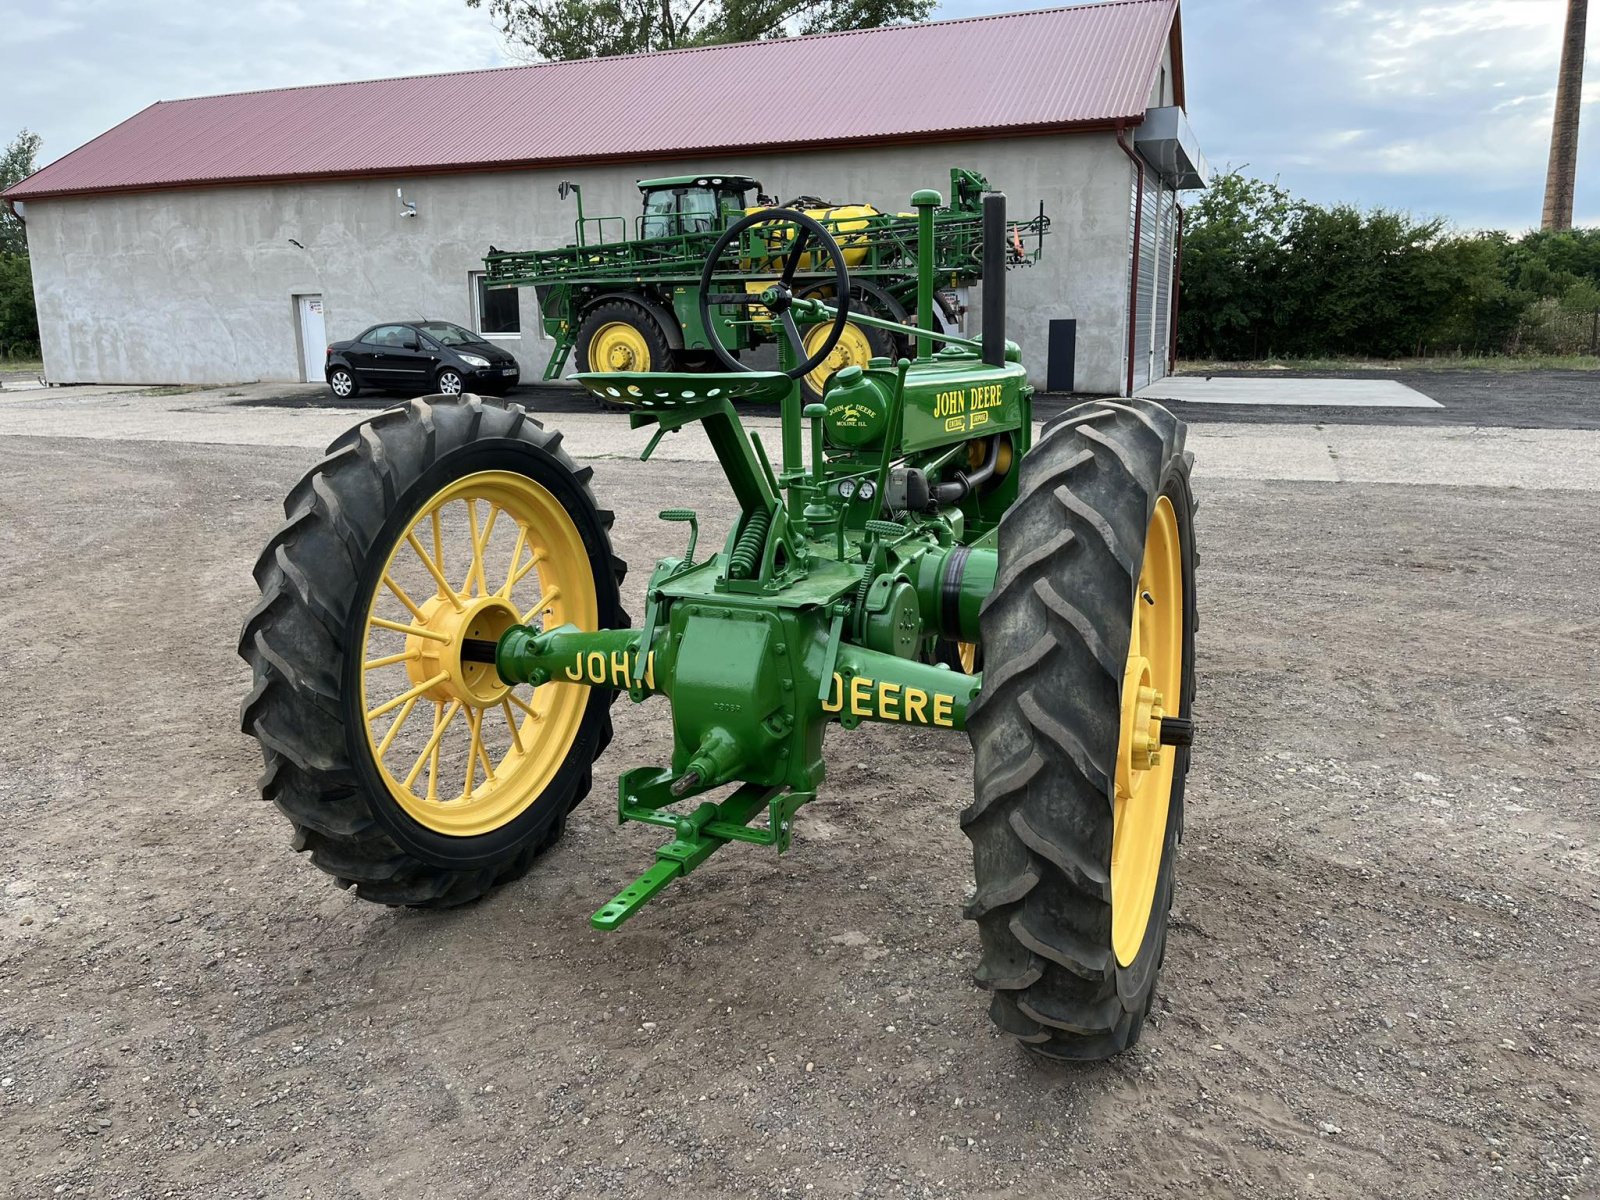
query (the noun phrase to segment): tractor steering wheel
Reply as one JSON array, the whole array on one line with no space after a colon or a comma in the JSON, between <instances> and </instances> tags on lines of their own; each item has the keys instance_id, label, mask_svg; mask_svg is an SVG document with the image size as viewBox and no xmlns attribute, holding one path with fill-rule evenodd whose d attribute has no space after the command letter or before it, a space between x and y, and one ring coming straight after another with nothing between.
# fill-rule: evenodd
<instances>
[{"instance_id":1,"label":"tractor steering wheel","mask_svg":"<svg viewBox=\"0 0 1600 1200\"><path fill-rule=\"evenodd\" d=\"M717 335L709 310L712 303L741 305L745 310L758 305L766 307L778 320L800 363L784 373L796 380L812 372L827 359L843 332L848 321L850 285L843 255L836 241L818 221L794 209L770 208L746 215L726 230L708 255L700 278L699 313L712 350L728 370L753 371L735 358ZM779 222L793 225L796 230L778 281L762 292L711 293L713 275L724 252L744 231L758 224ZM790 310L794 302L794 277L807 251L808 239L816 242L815 254L826 254L833 262L836 313L825 340L810 357Z\"/></svg>"}]
</instances>

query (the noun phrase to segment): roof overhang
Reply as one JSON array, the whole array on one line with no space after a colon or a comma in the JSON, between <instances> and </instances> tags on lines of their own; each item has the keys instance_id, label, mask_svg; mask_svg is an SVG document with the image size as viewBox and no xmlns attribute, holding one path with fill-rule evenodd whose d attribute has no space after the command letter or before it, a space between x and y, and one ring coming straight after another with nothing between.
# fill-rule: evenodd
<instances>
[{"instance_id":1,"label":"roof overhang","mask_svg":"<svg viewBox=\"0 0 1600 1200\"><path fill-rule=\"evenodd\" d=\"M542 159L469 162L408 167L384 166L369 169L231 176L60 189L32 188L23 196L10 196L20 183L4 194L16 203L79 197L377 179L387 180L542 170L555 170L637 163L748 157L756 154L787 153L860 147L861 139L819 139L804 141L771 142L758 146L711 146L650 152ZM987 141L1002 138L1114 132L1130 125L1134 117L1120 120L1106 119L1037 125L941 130L884 136L873 140L874 147Z\"/></svg>"},{"instance_id":2,"label":"roof overhang","mask_svg":"<svg viewBox=\"0 0 1600 1200\"><path fill-rule=\"evenodd\" d=\"M1167 185L1177 190L1203 189L1209 185L1211 174L1209 166L1198 146L1198 140L1182 109L1176 106L1147 109L1144 119L1134 132L1134 145L1139 154L1158 174Z\"/></svg>"}]
</instances>

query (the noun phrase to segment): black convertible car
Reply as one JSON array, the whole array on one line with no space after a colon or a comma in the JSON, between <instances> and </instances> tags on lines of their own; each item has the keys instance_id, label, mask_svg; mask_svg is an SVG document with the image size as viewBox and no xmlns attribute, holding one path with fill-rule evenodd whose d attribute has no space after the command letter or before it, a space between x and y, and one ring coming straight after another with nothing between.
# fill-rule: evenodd
<instances>
[{"instance_id":1,"label":"black convertible car","mask_svg":"<svg viewBox=\"0 0 1600 1200\"><path fill-rule=\"evenodd\" d=\"M517 384L520 372L515 357L471 331L445 321L425 320L374 325L356 338L333 343L327 349L325 375L333 394L341 399L355 396L363 387L419 393L459 394L464 391L504 393Z\"/></svg>"}]
</instances>

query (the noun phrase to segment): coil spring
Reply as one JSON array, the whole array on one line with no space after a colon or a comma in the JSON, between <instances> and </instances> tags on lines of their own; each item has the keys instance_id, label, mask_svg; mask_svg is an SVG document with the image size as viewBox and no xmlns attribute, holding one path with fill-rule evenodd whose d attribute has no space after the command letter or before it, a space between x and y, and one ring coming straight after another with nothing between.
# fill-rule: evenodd
<instances>
[{"instance_id":1,"label":"coil spring","mask_svg":"<svg viewBox=\"0 0 1600 1200\"><path fill-rule=\"evenodd\" d=\"M771 512L761 511L752 514L737 541L729 560L729 577L737 579L748 578L753 574L761 559L771 521Z\"/></svg>"}]
</instances>

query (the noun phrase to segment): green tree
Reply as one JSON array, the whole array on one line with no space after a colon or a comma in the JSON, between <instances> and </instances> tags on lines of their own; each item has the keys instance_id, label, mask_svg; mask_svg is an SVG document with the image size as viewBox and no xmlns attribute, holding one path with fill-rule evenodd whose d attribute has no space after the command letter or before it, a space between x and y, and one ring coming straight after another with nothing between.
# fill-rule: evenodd
<instances>
[{"instance_id":1,"label":"green tree","mask_svg":"<svg viewBox=\"0 0 1600 1200\"><path fill-rule=\"evenodd\" d=\"M0 202L0 359L37 356L39 349L39 334L25 229L6 205ZM0 153L0 192L33 173L41 138L25 129Z\"/></svg>"},{"instance_id":2,"label":"green tree","mask_svg":"<svg viewBox=\"0 0 1600 1200\"><path fill-rule=\"evenodd\" d=\"M24 128L0 155L0 193L36 171L35 160L42 141L41 137ZM0 254L26 254L26 237L22 225L12 214L7 206L0 204Z\"/></svg>"},{"instance_id":3,"label":"green tree","mask_svg":"<svg viewBox=\"0 0 1600 1200\"><path fill-rule=\"evenodd\" d=\"M1600 287L1587 279L1579 279L1566 290L1560 301L1561 308L1569 313L1590 314L1600 313Z\"/></svg>"},{"instance_id":4,"label":"green tree","mask_svg":"<svg viewBox=\"0 0 1600 1200\"><path fill-rule=\"evenodd\" d=\"M24 255L0 254L0 360L36 357L39 349L39 334L29 259Z\"/></svg>"},{"instance_id":5,"label":"green tree","mask_svg":"<svg viewBox=\"0 0 1600 1200\"><path fill-rule=\"evenodd\" d=\"M532 57L543 60L564 60L782 37L791 33L810 34L925 20L933 10L936 0L465 0L469 8L485 8L510 42L527 48Z\"/></svg>"},{"instance_id":6,"label":"green tree","mask_svg":"<svg viewBox=\"0 0 1600 1200\"><path fill-rule=\"evenodd\" d=\"M1184 353L1193 357L1254 359L1271 352L1275 317L1287 261L1285 243L1293 210L1293 197L1277 184L1254 179L1236 170L1218 176L1196 202L1186 206L1180 312L1180 341Z\"/></svg>"},{"instance_id":7,"label":"green tree","mask_svg":"<svg viewBox=\"0 0 1600 1200\"><path fill-rule=\"evenodd\" d=\"M1535 233L1516 241L1504 233L1456 233L1442 219L1418 220L1407 213L1343 205L1322 206L1293 198L1279 186L1232 171L1217 178L1199 200L1186 207L1179 341L1182 354L1212 359L1341 355L1391 357L1437 353L1502 352L1516 345L1524 317L1536 299L1575 295L1568 308L1589 303L1585 280L1600 284L1600 230Z\"/></svg>"}]
</instances>

